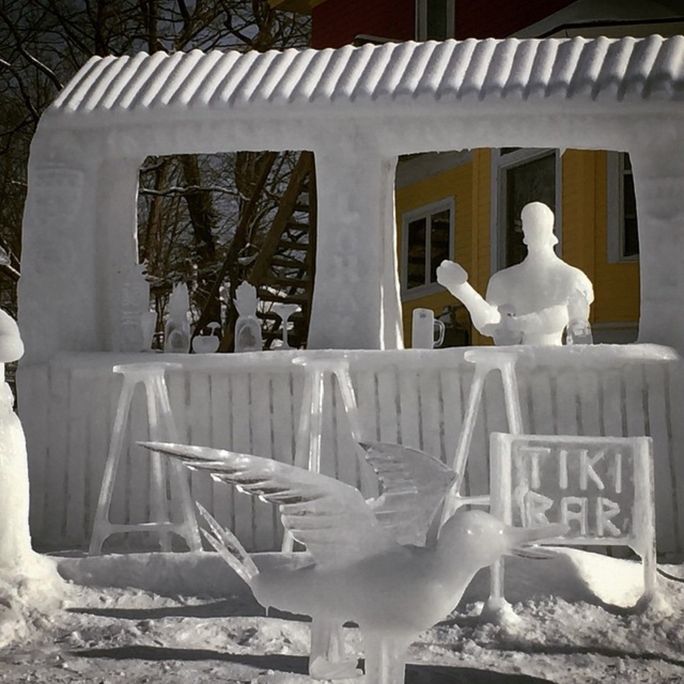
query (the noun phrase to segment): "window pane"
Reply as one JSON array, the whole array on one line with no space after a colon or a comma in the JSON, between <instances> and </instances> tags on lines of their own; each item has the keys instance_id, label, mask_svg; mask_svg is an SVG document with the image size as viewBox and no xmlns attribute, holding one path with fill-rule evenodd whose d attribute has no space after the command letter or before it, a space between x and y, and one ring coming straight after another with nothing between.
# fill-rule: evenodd
<instances>
[{"instance_id":1,"label":"window pane","mask_svg":"<svg viewBox=\"0 0 684 684\"><path fill-rule=\"evenodd\" d=\"M551 153L541 157L506 170L506 192L505 259L504 268L521 262L526 255L527 251L523 242L522 225L520 215L523 208L528 202L539 201L545 203L555 212L555 154Z\"/></svg>"},{"instance_id":2,"label":"window pane","mask_svg":"<svg viewBox=\"0 0 684 684\"><path fill-rule=\"evenodd\" d=\"M408 289L426 284L425 262L426 252L426 218L421 218L408 223L408 243L407 266L407 287Z\"/></svg>"},{"instance_id":3,"label":"window pane","mask_svg":"<svg viewBox=\"0 0 684 684\"><path fill-rule=\"evenodd\" d=\"M431 246L430 261L431 265L430 278L431 283L437 282L436 274L436 270L443 260L450 258L449 249L449 236L450 212L448 209L432 215L431 220Z\"/></svg>"},{"instance_id":4,"label":"window pane","mask_svg":"<svg viewBox=\"0 0 684 684\"><path fill-rule=\"evenodd\" d=\"M631 163L628 154L623 154L624 163L623 184L623 212L624 222L623 245L623 257L637 256L639 254L638 231L636 205L633 176L631 170Z\"/></svg>"},{"instance_id":5,"label":"window pane","mask_svg":"<svg viewBox=\"0 0 684 684\"><path fill-rule=\"evenodd\" d=\"M447 38L449 34L447 23L447 0L427 0L427 16L426 39L443 40Z\"/></svg>"}]
</instances>

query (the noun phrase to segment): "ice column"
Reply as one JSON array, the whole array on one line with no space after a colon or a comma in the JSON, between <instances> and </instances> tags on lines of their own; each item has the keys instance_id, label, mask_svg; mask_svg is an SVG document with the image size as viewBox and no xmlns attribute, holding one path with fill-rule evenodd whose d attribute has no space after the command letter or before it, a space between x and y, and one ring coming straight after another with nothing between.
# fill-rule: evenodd
<instances>
[{"instance_id":1,"label":"ice column","mask_svg":"<svg viewBox=\"0 0 684 684\"><path fill-rule=\"evenodd\" d=\"M676 152L677 146L674 142L668 149L630 150L633 168L639 224L641 295L641 311L639 341L669 345L684 352L684 231L684 158Z\"/></svg>"},{"instance_id":2,"label":"ice column","mask_svg":"<svg viewBox=\"0 0 684 684\"><path fill-rule=\"evenodd\" d=\"M402 347L394 213L394 177L396 160L386 160L367 151L372 146L359 143L345 149L331 148L316 151L316 164L318 199L318 223L315 285L309 339L309 348L346 348L389 349ZM335 139L344 140L346 136L338 132Z\"/></svg>"}]
</instances>

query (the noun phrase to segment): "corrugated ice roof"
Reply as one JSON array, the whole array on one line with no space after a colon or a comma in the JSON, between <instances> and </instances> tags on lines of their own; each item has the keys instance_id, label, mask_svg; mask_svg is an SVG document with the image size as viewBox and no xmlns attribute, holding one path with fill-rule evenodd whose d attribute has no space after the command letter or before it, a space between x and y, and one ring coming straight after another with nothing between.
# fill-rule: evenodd
<instances>
[{"instance_id":1,"label":"corrugated ice roof","mask_svg":"<svg viewBox=\"0 0 684 684\"><path fill-rule=\"evenodd\" d=\"M141 53L131 57L92 57L76 75L50 107L51 116L60 112L89 114L147 110L236 109L292 104L361 102L390 104L402 101L457 101L465 99L496 100L564 101L574 99L643 100L653 98L679 101L684 91L684 36L640 38L494 39L416 43L412 42L318 50L313 49L239 53L235 52Z\"/></svg>"}]
</instances>

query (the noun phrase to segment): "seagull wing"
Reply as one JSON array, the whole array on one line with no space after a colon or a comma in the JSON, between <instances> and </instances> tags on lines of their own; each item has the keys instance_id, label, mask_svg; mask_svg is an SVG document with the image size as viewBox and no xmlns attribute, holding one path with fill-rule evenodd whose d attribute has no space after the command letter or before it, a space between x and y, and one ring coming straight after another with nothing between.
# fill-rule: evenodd
<instances>
[{"instance_id":1,"label":"seagull wing","mask_svg":"<svg viewBox=\"0 0 684 684\"><path fill-rule=\"evenodd\" d=\"M398 543L425 546L427 533L433 518L455 478L453 470L434 457L422 451L397 444L378 442L365 442L360 444L365 453L366 459L377 475L381 484L381 496L368 502L381 525L392 534Z\"/></svg>"},{"instance_id":2,"label":"seagull wing","mask_svg":"<svg viewBox=\"0 0 684 684\"><path fill-rule=\"evenodd\" d=\"M305 545L319 566L330 567L346 565L396 547L393 537L380 524L358 490L332 478L273 460L252 455L204 447L170 443L140 442L148 449L180 459L189 468L208 472L216 480L235 485L239 491L256 496L265 501L279 505L283 524L296 540Z\"/></svg>"}]
</instances>

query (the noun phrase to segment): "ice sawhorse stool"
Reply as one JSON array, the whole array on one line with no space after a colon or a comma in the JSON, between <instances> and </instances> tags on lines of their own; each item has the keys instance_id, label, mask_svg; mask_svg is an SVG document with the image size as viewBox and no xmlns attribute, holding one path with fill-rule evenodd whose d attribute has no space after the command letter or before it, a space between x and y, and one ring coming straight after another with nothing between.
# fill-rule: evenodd
<instances>
[{"instance_id":1,"label":"ice sawhorse stool","mask_svg":"<svg viewBox=\"0 0 684 684\"><path fill-rule=\"evenodd\" d=\"M509 434L519 434L523 432L520 398L515 367L520 355L513 351L500 351L494 348L486 348L466 351L463 359L475 365L474 373L462 426L457 443L452 467L456 475L453 487L445 499L442 515L442 525L462 505L490 505L490 495L460 497L460 489L463 481L474 430L482 398L486 378L493 371L498 370L501 376ZM507 605L503 596L503 562L499 560L490 568L490 596L483 612L483 617L493 616L506 609Z\"/></svg>"},{"instance_id":2,"label":"ice sawhorse stool","mask_svg":"<svg viewBox=\"0 0 684 684\"><path fill-rule=\"evenodd\" d=\"M183 368L180 364L158 362L118 365L113 367L113 372L123 374L123 383L117 406L97 507L89 550L90 554L99 554L106 539L113 534L140 531L159 533L162 551L171 551L171 532L181 536L191 551L202 550L201 541L192 503L189 487L181 464L172 459L168 465L171 490L171 501L178 500L182 520L171 523L167 493L167 476L166 465L158 453L151 453L150 469L151 521L127 524L110 523L109 514L118 466L124 449L124 442L130 410L136 386L143 383L146 396L149 438L154 441L178 441L165 378L165 370Z\"/></svg>"},{"instance_id":3,"label":"ice sawhorse stool","mask_svg":"<svg viewBox=\"0 0 684 684\"><path fill-rule=\"evenodd\" d=\"M305 367L305 379L300 413L295 445L294 465L316 473L320 473L320 464L325 376L326 372L336 379L349 425L351 435L355 443L361 441L361 433L356 400L349 370L349 361L345 358L335 358L329 359L313 356L294 357L292 363ZM294 540L287 532L283 539L282 552L292 552Z\"/></svg>"}]
</instances>

